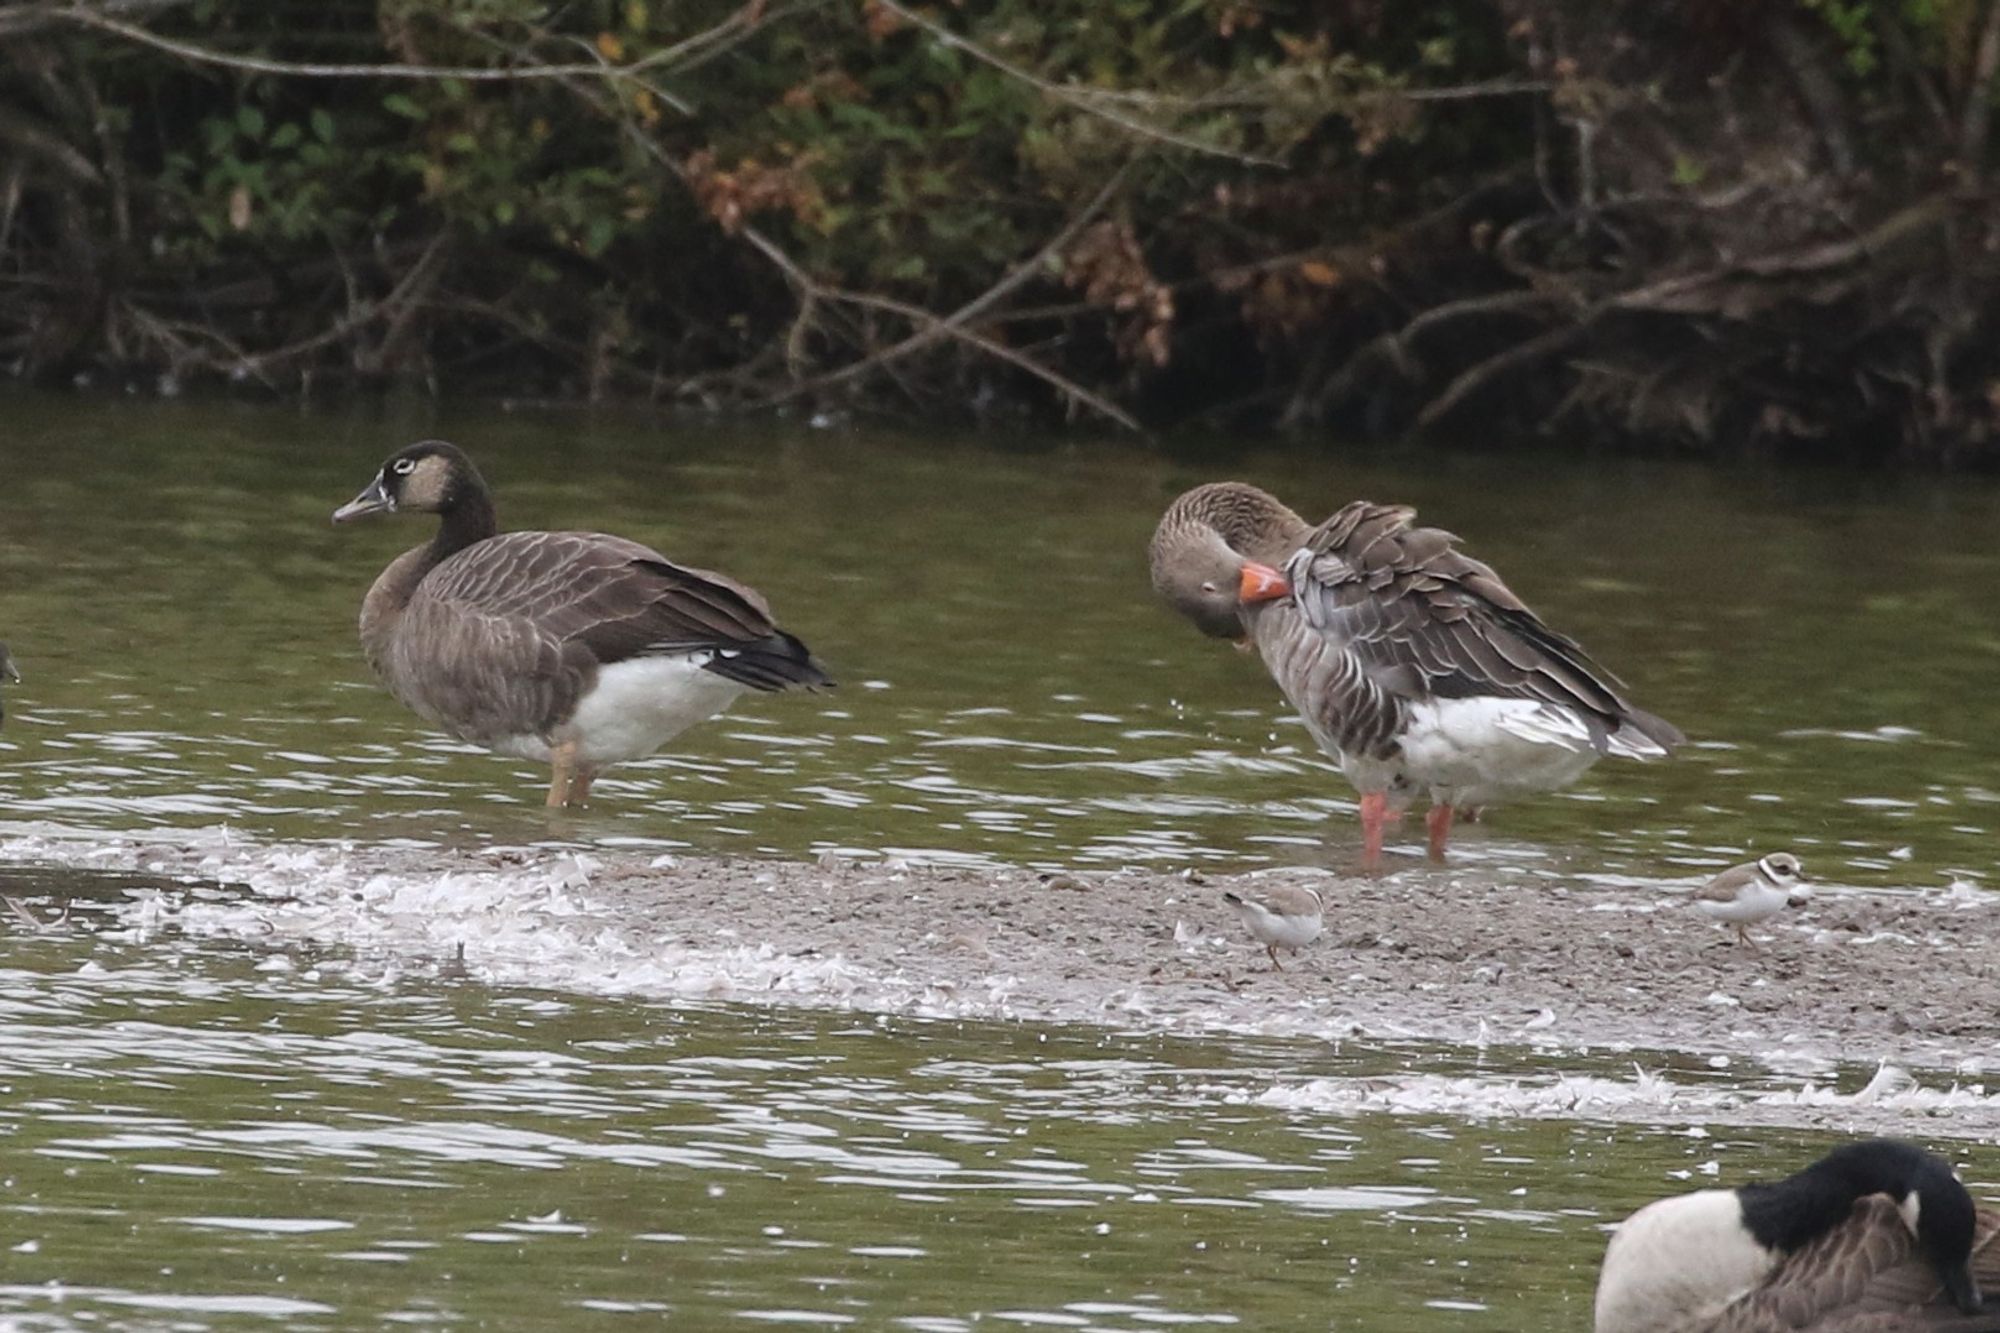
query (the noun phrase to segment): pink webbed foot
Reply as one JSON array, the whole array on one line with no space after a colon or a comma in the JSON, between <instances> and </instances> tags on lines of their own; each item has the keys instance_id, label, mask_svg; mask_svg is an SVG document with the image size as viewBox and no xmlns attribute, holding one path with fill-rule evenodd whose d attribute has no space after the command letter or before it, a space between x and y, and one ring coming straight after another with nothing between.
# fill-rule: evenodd
<instances>
[{"instance_id":1,"label":"pink webbed foot","mask_svg":"<svg viewBox=\"0 0 2000 1333\"><path fill-rule=\"evenodd\" d=\"M1372 792L1361 795L1360 816L1364 838L1363 867L1369 869L1379 868L1383 848L1385 827L1392 817L1385 792Z\"/></svg>"},{"instance_id":2,"label":"pink webbed foot","mask_svg":"<svg viewBox=\"0 0 2000 1333\"><path fill-rule=\"evenodd\" d=\"M1428 831L1428 848L1431 859L1442 862L1445 858L1447 844L1454 817L1454 808L1447 804L1433 804L1426 813L1426 823Z\"/></svg>"}]
</instances>

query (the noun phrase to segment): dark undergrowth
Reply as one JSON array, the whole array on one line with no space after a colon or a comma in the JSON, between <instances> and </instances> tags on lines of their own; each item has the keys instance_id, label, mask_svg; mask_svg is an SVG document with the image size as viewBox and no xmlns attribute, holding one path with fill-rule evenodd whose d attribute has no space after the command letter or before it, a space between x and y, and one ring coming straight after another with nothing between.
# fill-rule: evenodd
<instances>
[{"instance_id":1,"label":"dark undergrowth","mask_svg":"<svg viewBox=\"0 0 2000 1333\"><path fill-rule=\"evenodd\" d=\"M2000 215L1988 176L2000 0L1607 0L1267 3L1244 0L750 0L581 0L335 0L0 0L0 364L24 381L216 384L287 396L379 384L728 410L865 411L918 418L1287 432L1301 439L1428 435L1494 442L1542 433L1584 447L1796 452L1931 464L1986 464L2000 420Z\"/></svg>"}]
</instances>

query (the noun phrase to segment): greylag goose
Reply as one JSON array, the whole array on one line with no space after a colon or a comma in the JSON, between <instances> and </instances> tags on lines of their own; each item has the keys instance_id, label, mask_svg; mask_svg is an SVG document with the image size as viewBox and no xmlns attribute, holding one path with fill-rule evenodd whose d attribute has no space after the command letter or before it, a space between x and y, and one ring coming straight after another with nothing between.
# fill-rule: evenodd
<instances>
[{"instance_id":1,"label":"greylag goose","mask_svg":"<svg viewBox=\"0 0 2000 1333\"><path fill-rule=\"evenodd\" d=\"M358 496L333 514L336 523L405 509L439 516L434 539L398 557L377 577L360 610L360 636L370 664L397 698L425 720L474 745L551 765L550 807L586 800L595 776L607 765L650 755L687 728L720 713L745 692L830 686L831 680L799 639L775 626L765 600L753 590L721 575L672 562L646 547L622 538L589 532L499 532L490 490L468 456L449 443L428 440L395 452Z\"/></svg>"},{"instance_id":2,"label":"greylag goose","mask_svg":"<svg viewBox=\"0 0 2000 1333\"><path fill-rule=\"evenodd\" d=\"M18 682L22 679L5 643L0 643L0 682ZM0 705L0 720L4 720L4 707Z\"/></svg>"},{"instance_id":3,"label":"greylag goose","mask_svg":"<svg viewBox=\"0 0 2000 1333\"><path fill-rule=\"evenodd\" d=\"M2000 1330L2000 1305L1984 1306L1979 1285L2000 1279L2000 1215L1978 1207L1945 1162L1910 1143L1878 1139L1846 1145L1778 1182L1700 1191L1650 1203L1620 1224L1607 1246L1595 1299L1594 1333L1969 1333Z\"/></svg>"},{"instance_id":4,"label":"greylag goose","mask_svg":"<svg viewBox=\"0 0 2000 1333\"><path fill-rule=\"evenodd\" d=\"M1804 906L1811 894L1805 885L1803 867L1791 853L1777 852L1721 872L1695 894L1695 907L1707 917L1733 926L1740 942L1754 951L1756 947L1747 932L1748 926L1769 919L1788 907Z\"/></svg>"},{"instance_id":5,"label":"greylag goose","mask_svg":"<svg viewBox=\"0 0 2000 1333\"><path fill-rule=\"evenodd\" d=\"M1684 740L1676 728L1622 699L1619 681L1593 663L1577 643L1546 626L1487 566L1461 553L1449 532L1414 526L1415 510L1357 500L1314 529L1267 493L1242 483L1214 483L1186 492L1170 506L1153 535L1150 563L1155 586L1168 602L1207 634L1251 642L1321 748L1360 791L1365 862L1378 863L1385 825L1419 793L1429 793L1429 852L1442 858L1455 812L1565 786L1605 754L1654 760Z\"/></svg>"}]
</instances>

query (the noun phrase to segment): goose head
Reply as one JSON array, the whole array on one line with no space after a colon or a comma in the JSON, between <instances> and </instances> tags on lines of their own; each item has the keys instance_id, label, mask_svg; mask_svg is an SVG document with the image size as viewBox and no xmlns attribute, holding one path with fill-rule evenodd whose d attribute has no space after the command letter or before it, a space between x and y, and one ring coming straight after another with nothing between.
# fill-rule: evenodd
<instances>
[{"instance_id":1,"label":"goose head","mask_svg":"<svg viewBox=\"0 0 2000 1333\"><path fill-rule=\"evenodd\" d=\"M1149 548L1150 579L1157 594L1206 636L1241 641L1246 633L1242 616L1249 580L1245 569L1254 566L1269 573L1282 565L1308 533L1308 526L1296 513L1263 490L1240 482L1209 483L1184 493L1171 504L1157 526ZM1266 586L1260 574L1256 586Z\"/></svg>"},{"instance_id":2,"label":"goose head","mask_svg":"<svg viewBox=\"0 0 2000 1333\"><path fill-rule=\"evenodd\" d=\"M391 455L368 485L355 498L334 511L333 522L345 523L376 514L406 511L449 514L467 504L486 501L489 491L475 466L465 452L444 441L433 440L412 444Z\"/></svg>"},{"instance_id":3,"label":"goose head","mask_svg":"<svg viewBox=\"0 0 2000 1333\"><path fill-rule=\"evenodd\" d=\"M1595 1301L1594 1333L1662 1333L1666 1330L1830 1330L1862 1327L1856 1302L1877 1261L1867 1254L1887 1231L1903 1227L1956 1310L1969 1316L1983 1308L1972 1253L1979 1225L1978 1208L1945 1161L1906 1141L1874 1139L1843 1145L1794 1174L1778 1180L1676 1196L1650 1203L1617 1227L1607 1248ZM1768 1314L1781 1307L1792 1312L1784 1320L1719 1318L1718 1313L1746 1302ZM1902 1329L1960 1326L1926 1312L1923 1318L1869 1326ZM1837 1243L1817 1244L1845 1227L1861 1230ZM1857 1209L1858 1202L1871 1196L1891 1206Z\"/></svg>"},{"instance_id":4,"label":"goose head","mask_svg":"<svg viewBox=\"0 0 2000 1333\"><path fill-rule=\"evenodd\" d=\"M1982 1309L1982 1295L1971 1267L1971 1252L1977 1229L1977 1208L1968 1191L1944 1161L1910 1144L1878 1138L1837 1150L1822 1162L1839 1161L1839 1168L1857 1194L1871 1190L1891 1196L1947 1295L1962 1314Z\"/></svg>"},{"instance_id":5,"label":"goose head","mask_svg":"<svg viewBox=\"0 0 2000 1333\"><path fill-rule=\"evenodd\" d=\"M17 682L21 680L20 674L5 643L0 641L0 681Z\"/></svg>"},{"instance_id":6,"label":"goose head","mask_svg":"<svg viewBox=\"0 0 2000 1333\"><path fill-rule=\"evenodd\" d=\"M1963 1313L1981 1310L1982 1298L1970 1261L1977 1228L1977 1207L1947 1162L1909 1142L1880 1138L1843 1145L1790 1177L1766 1185L1749 1184L1738 1189L1745 1227L1767 1245L1789 1254L1850 1216L1855 1200L1873 1194L1888 1196L1950 1300Z\"/></svg>"}]
</instances>

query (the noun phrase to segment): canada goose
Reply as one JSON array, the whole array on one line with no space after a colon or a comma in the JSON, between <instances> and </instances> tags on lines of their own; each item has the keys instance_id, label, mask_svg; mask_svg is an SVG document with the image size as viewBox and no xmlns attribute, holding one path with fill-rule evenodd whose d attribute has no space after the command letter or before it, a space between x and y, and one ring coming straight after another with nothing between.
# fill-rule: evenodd
<instances>
[{"instance_id":1,"label":"canada goose","mask_svg":"<svg viewBox=\"0 0 2000 1333\"><path fill-rule=\"evenodd\" d=\"M1274 969L1283 971L1277 951L1281 945L1296 953L1322 933L1324 908L1322 898L1316 890L1303 885L1280 885L1264 891L1241 894L1225 891L1222 896L1235 911L1253 937L1264 946Z\"/></svg>"},{"instance_id":2,"label":"canada goose","mask_svg":"<svg viewBox=\"0 0 2000 1333\"><path fill-rule=\"evenodd\" d=\"M1415 510L1357 500L1314 529L1269 494L1242 483L1211 483L1186 492L1170 506L1154 533L1149 557L1154 586L1171 605L1211 636L1251 641L1321 748L1360 791L1365 861L1379 863L1384 827L1419 792L1429 793L1429 852L1442 858L1457 808L1478 808L1567 785L1603 755L1661 759L1684 739L1674 727L1622 699L1617 679L1595 665L1575 642L1548 627L1485 565L1461 553L1449 532L1414 526Z\"/></svg>"},{"instance_id":3,"label":"canada goose","mask_svg":"<svg viewBox=\"0 0 2000 1333\"><path fill-rule=\"evenodd\" d=\"M0 641L0 682L18 682L22 679L5 643ZM4 720L4 706L0 706L0 720Z\"/></svg>"},{"instance_id":4,"label":"canada goose","mask_svg":"<svg viewBox=\"0 0 2000 1333\"><path fill-rule=\"evenodd\" d=\"M399 509L437 514L441 520L433 540L392 560L365 596L359 633L368 659L395 696L428 722L495 752L551 763L550 807L584 801L597 774L608 764L648 756L686 729L719 713L744 692L830 686L832 682L799 639L775 627L766 602L754 590L721 575L678 564L631 540L589 532L499 532L490 490L468 456L451 444L428 440L395 452L359 495L332 515L336 524Z\"/></svg>"},{"instance_id":5,"label":"canada goose","mask_svg":"<svg viewBox=\"0 0 2000 1333\"><path fill-rule=\"evenodd\" d=\"M1773 1183L1700 1191L1653 1202L1620 1224L1607 1246L1595 1299L1594 1333L1913 1333L1917 1330L2000 1330L2000 1306L1984 1307L1979 1284L2000 1278L2000 1250L1993 1246L2000 1216L1978 1208L1944 1161L1907 1142L1876 1138L1840 1147L1795 1174Z\"/></svg>"},{"instance_id":6,"label":"canada goose","mask_svg":"<svg viewBox=\"0 0 2000 1333\"><path fill-rule=\"evenodd\" d=\"M1757 947L1747 932L1747 926L1769 919L1789 906L1804 906L1809 898L1800 861L1790 853L1778 852L1723 871L1696 892L1695 907L1709 918L1732 925L1741 943L1755 951Z\"/></svg>"}]
</instances>

